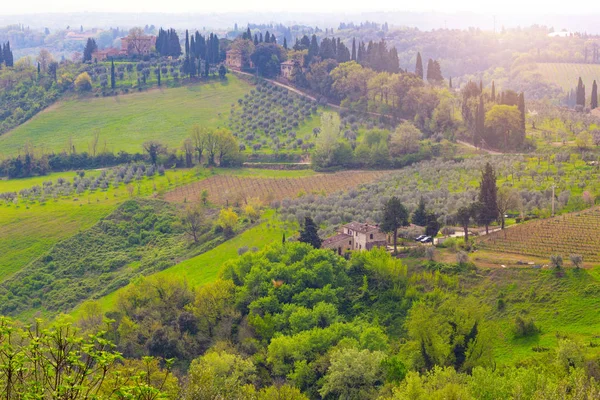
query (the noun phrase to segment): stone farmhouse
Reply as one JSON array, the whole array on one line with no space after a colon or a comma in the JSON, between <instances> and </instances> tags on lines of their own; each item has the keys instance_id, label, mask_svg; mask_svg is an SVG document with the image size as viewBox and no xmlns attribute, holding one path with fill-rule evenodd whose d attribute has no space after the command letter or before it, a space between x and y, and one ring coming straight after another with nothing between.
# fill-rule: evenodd
<instances>
[{"instance_id":1,"label":"stone farmhouse","mask_svg":"<svg viewBox=\"0 0 600 400\"><path fill-rule=\"evenodd\" d=\"M281 64L281 73L282 77L289 80L291 78L293 69L295 64L296 63L292 60L288 60L282 63Z\"/></svg>"},{"instance_id":2,"label":"stone farmhouse","mask_svg":"<svg viewBox=\"0 0 600 400\"><path fill-rule=\"evenodd\" d=\"M129 37L125 37L121 38L121 48L120 53L124 55L130 56L135 55L147 55L151 53L154 49L156 45L156 36L149 36L141 36L133 38Z\"/></svg>"},{"instance_id":3,"label":"stone farmhouse","mask_svg":"<svg viewBox=\"0 0 600 400\"><path fill-rule=\"evenodd\" d=\"M247 60L240 51L236 49L226 51L226 59L225 64L230 68L236 69L251 68L255 68L253 63L248 56Z\"/></svg>"},{"instance_id":4,"label":"stone farmhouse","mask_svg":"<svg viewBox=\"0 0 600 400\"><path fill-rule=\"evenodd\" d=\"M379 228L379 226L365 223L353 222L344 225L339 229L338 234L326 239L322 243L322 248L328 248L333 250L341 256L348 251L357 251L370 250L376 247L383 247L387 246L388 240L387 234L383 233Z\"/></svg>"},{"instance_id":5,"label":"stone farmhouse","mask_svg":"<svg viewBox=\"0 0 600 400\"><path fill-rule=\"evenodd\" d=\"M96 50L96 51L92 53L92 60L100 62L120 55L121 53L118 49L112 48L107 48L109 49L100 50Z\"/></svg>"}]
</instances>

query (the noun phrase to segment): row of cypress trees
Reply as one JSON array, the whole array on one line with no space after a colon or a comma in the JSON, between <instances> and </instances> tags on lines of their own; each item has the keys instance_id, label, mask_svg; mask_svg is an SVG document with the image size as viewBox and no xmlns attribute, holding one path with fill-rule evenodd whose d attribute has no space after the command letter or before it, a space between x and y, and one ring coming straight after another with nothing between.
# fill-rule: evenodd
<instances>
[{"instance_id":1,"label":"row of cypress trees","mask_svg":"<svg viewBox=\"0 0 600 400\"><path fill-rule=\"evenodd\" d=\"M3 43L5 44L0 43L0 67L1 69L3 64L8 67L13 67L14 63L14 60L12 51L10 47L10 42Z\"/></svg>"}]
</instances>

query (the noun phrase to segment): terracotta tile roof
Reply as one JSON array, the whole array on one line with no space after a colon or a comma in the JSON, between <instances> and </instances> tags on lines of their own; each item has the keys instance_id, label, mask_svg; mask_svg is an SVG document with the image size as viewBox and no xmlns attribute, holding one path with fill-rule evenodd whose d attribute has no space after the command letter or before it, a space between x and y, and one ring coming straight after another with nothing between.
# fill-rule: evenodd
<instances>
[{"instance_id":1,"label":"terracotta tile roof","mask_svg":"<svg viewBox=\"0 0 600 400\"><path fill-rule=\"evenodd\" d=\"M350 223L345 225L344 226L344 227L358 232L365 233L375 232L380 230L378 226L379 225L373 225L365 223L353 222Z\"/></svg>"},{"instance_id":2,"label":"terracotta tile roof","mask_svg":"<svg viewBox=\"0 0 600 400\"><path fill-rule=\"evenodd\" d=\"M341 233L334 236L328 238L322 241L322 246L337 242L341 240L349 240L353 237L352 236L345 234Z\"/></svg>"}]
</instances>

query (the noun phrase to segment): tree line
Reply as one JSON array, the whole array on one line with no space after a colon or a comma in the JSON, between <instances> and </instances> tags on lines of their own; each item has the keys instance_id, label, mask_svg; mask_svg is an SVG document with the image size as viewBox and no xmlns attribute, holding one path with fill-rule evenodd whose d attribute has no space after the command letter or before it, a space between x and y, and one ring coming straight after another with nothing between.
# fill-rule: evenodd
<instances>
[{"instance_id":1,"label":"tree line","mask_svg":"<svg viewBox=\"0 0 600 400\"><path fill-rule=\"evenodd\" d=\"M14 65L14 60L12 51L10 47L10 41L5 42L7 43L0 43L0 68L1 70L3 63L5 67L13 67Z\"/></svg>"}]
</instances>

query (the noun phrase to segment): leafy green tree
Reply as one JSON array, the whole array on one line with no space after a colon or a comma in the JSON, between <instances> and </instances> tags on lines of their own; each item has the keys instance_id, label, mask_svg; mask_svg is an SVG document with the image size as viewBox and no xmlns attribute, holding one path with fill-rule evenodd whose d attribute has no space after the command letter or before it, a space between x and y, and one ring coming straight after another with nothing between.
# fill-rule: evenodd
<instances>
[{"instance_id":1,"label":"leafy green tree","mask_svg":"<svg viewBox=\"0 0 600 400\"><path fill-rule=\"evenodd\" d=\"M143 143L143 149L148 155L152 164L156 166L157 164L158 156L166 151L166 150L163 144L159 142L154 140L150 140Z\"/></svg>"},{"instance_id":2,"label":"leafy green tree","mask_svg":"<svg viewBox=\"0 0 600 400\"><path fill-rule=\"evenodd\" d=\"M188 375L188 379L181 396L182 400L209 400L231 398L242 400L254 400L256 395L254 386L250 384L255 379L256 368L252 362L238 355L223 351L216 350L205 354L191 363Z\"/></svg>"},{"instance_id":3,"label":"leafy green tree","mask_svg":"<svg viewBox=\"0 0 600 400\"><path fill-rule=\"evenodd\" d=\"M412 358L413 368L430 370L436 366L452 366L458 371L469 371L476 366L484 366L489 365L493 362L490 332L484 317L486 310L474 297L460 298L455 295L449 295L445 297L419 301L410 309L406 324L408 330L409 344L406 349Z\"/></svg>"},{"instance_id":4,"label":"leafy green tree","mask_svg":"<svg viewBox=\"0 0 600 400\"><path fill-rule=\"evenodd\" d=\"M458 210L456 215L456 219L464 231L464 235L465 245L468 245L469 235L469 226L471 219L477 215L477 208L478 208L477 204L472 204L468 206L461 206Z\"/></svg>"},{"instance_id":5,"label":"leafy green tree","mask_svg":"<svg viewBox=\"0 0 600 400\"><path fill-rule=\"evenodd\" d=\"M377 388L384 383L384 372L382 366L382 362L386 357L384 353L380 351L359 350L354 348L348 348L336 351L331 356L330 365L324 378L324 383L319 392L324 398L333 395L337 398L344 399L364 399L375 398L377 394Z\"/></svg>"},{"instance_id":6,"label":"leafy green tree","mask_svg":"<svg viewBox=\"0 0 600 400\"><path fill-rule=\"evenodd\" d=\"M79 74L75 80L75 87L77 91L82 92L86 92L91 91L92 87L92 81L90 75L86 72L82 72L84 73Z\"/></svg>"},{"instance_id":7,"label":"leafy green tree","mask_svg":"<svg viewBox=\"0 0 600 400\"><path fill-rule=\"evenodd\" d=\"M385 204L383 210L382 220L379 228L384 232L393 234L394 252L397 253L397 244L398 228L409 225L408 218L408 212L406 208L397 197L391 197Z\"/></svg>"},{"instance_id":8,"label":"leafy green tree","mask_svg":"<svg viewBox=\"0 0 600 400\"><path fill-rule=\"evenodd\" d=\"M321 248L322 241L318 234L318 228L313 219L309 217L305 217L304 226L300 233L299 241L305 243L309 244L313 247L317 249Z\"/></svg>"},{"instance_id":9,"label":"leafy green tree","mask_svg":"<svg viewBox=\"0 0 600 400\"><path fill-rule=\"evenodd\" d=\"M198 241L198 237L204 225L204 214L202 208L198 206L187 206L184 210L181 216L181 220L184 231L193 239L196 244Z\"/></svg>"},{"instance_id":10,"label":"leafy green tree","mask_svg":"<svg viewBox=\"0 0 600 400\"><path fill-rule=\"evenodd\" d=\"M48 398L69 399L109 398L118 393L124 398L143 398L147 399L165 397L164 388L172 389L175 382L169 371L171 361L166 362L167 369L161 371L153 358L145 358L142 363L154 372L151 378L142 368L124 372L120 365L123 360L121 354L115 351L113 343L105 338L106 332L83 334L66 318L61 317L46 327L40 319L32 326L24 328L6 317L0 317L0 362L2 369L0 376L0 386L3 398L10 400L17 399L44 399ZM154 379L158 373L162 379Z\"/></svg>"},{"instance_id":11,"label":"leafy green tree","mask_svg":"<svg viewBox=\"0 0 600 400\"><path fill-rule=\"evenodd\" d=\"M482 173L482 177L480 183L478 201L480 205L477 217L478 222L486 227L486 234L489 233L489 225L498 218L497 188L496 183L496 176L493 168L489 162L487 162Z\"/></svg>"},{"instance_id":12,"label":"leafy green tree","mask_svg":"<svg viewBox=\"0 0 600 400\"><path fill-rule=\"evenodd\" d=\"M280 74L280 63L286 60L286 54L284 49L280 46L274 43L259 43L250 57L260 75L267 78L274 78Z\"/></svg>"},{"instance_id":13,"label":"leafy green tree","mask_svg":"<svg viewBox=\"0 0 600 400\"><path fill-rule=\"evenodd\" d=\"M233 308L235 293L235 287L232 281L219 279L214 282L204 285L197 290L194 303L190 309L197 318L200 331L207 334L211 338L214 334L214 330L222 321L235 314Z\"/></svg>"},{"instance_id":14,"label":"leafy green tree","mask_svg":"<svg viewBox=\"0 0 600 400\"><path fill-rule=\"evenodd\" d=\"M516 106L500 105L495 105L485 114L486 133L487 141L489 144L505 150L514 150L519 148L524 144L525 137L522 125L522 121L521 114Z\"/></svg>"},{"instance_id":15,"label":"leafy green tree","mask_svg":"<svg viewBox=\"0 0 600 400\"><path fill-rule=\"evenodd\" d=\"M398 125L395 131L390 136L389 144L390 154L393 157L399 157L408 154L418 153L419 149L419 143L422 136L421 131L410 122L405 121Z\"/></svg>"},{"instance_id":16,"label":"leafy green tree","mask_svg":"<svg viewBox=\"0 0 600 400\"><path fill-rule=\"evenodd\" d=\"M237 225L239 218L236 212L231 208L223 208L220 212L218 217L217 224L222 227L224 232L226 236L233 236L234 230Z\"/></svg>"}]
</instances>

